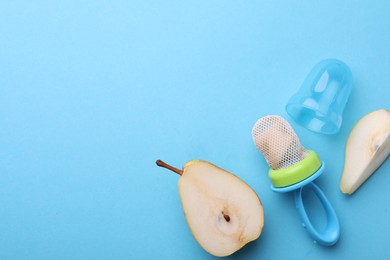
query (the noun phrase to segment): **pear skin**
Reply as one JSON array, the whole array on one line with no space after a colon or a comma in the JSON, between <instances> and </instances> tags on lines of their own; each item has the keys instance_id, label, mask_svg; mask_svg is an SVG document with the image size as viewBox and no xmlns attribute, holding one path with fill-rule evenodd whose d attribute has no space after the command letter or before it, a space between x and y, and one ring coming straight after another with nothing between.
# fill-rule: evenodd
<instances>
[{"instance_id":1,"label":"pear skin","mask_svg":"<svg viewBox=\"0 0 390 260\"><path fill-rule=\"evenodd\" d=\"M354 193L377 169L387 158L390 153L390 111L383 109L369 113L359 120L352 130L347 141L346 147L344 168L340 184L340 188L343 193L350 194Z\"/></svg>"}]
</instances>

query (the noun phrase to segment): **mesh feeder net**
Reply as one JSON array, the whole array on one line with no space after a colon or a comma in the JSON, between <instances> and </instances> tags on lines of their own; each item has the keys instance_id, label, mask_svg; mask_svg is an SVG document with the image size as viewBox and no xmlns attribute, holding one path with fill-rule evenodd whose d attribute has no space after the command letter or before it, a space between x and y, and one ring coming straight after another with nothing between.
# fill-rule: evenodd
<instances>
[{"instance_id":1,"label":"mesh feeder net","mask_svg":"<svg viewBox=\"0 0 390 260\"><path fill-rule=\"evenodd\" d=\"M298 137L289 123L283 118L279 116L274 116L267 116L260 119L256 122L252 130L252 136L257 149L262 153L271 169L278 170L289 167L299 162L305 158L307 153L299 141Z\"/></svg>"}]
</instances>

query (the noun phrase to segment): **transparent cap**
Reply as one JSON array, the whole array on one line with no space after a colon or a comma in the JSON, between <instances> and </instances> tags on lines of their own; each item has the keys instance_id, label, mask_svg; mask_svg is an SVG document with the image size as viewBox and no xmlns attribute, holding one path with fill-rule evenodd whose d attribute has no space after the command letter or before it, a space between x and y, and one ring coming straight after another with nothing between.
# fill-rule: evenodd
<instances>
[{"instance_id":1,"label":"transparent cap","mask_svg":"<svg viewBox=\"0 0 390 260\"><path fill-rule=\"evenodd\" d=\"M300 89L290 99L285 107L288 114L299 124L308 129L318 133L327 134L334 134L338 132L342 123L342 115L352 89L352 75L350 70L344 62L334 59L327 59L318 63L310 72L304 81Z\"/></svg>"}]
</instances>

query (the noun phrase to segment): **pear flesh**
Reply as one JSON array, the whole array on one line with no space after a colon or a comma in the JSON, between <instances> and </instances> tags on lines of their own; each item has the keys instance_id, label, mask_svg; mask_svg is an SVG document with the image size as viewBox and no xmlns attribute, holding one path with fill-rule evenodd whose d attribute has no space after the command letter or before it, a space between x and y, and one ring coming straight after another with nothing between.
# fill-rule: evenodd
<instances>
[{"instance_id":1,"label":"pear flesh","mask_svg":"<svg viewBox=\"0 0 390 260\"><path fill-rule=\"evenodd\" d=\"M181 200L187 222L194 237L201 246L209 253L216 256L226 256L231 254L238 250L249 242L255 240L260 236L264 223L264 214L262 205L260 200L256 193L243 181L234 175L210 163L199 160L195 160L186 163L183 168L183 173L179 180L178 186Z\"/></svg>"},{"instance_id":2,"label":"pear flesh","mask_svg":"<svg viewBox=\"0 0 390 260\"><path fill-rule=\"evenodd\" d=\"M346 147L345 162L344 169L340 183L340 187L342 192L347 194L351 194L357 190L376 170L386 159L390 153L390 111L383 109L371 112L358 121L352 130L347 141Z\"/></svg>"}]
</instances>

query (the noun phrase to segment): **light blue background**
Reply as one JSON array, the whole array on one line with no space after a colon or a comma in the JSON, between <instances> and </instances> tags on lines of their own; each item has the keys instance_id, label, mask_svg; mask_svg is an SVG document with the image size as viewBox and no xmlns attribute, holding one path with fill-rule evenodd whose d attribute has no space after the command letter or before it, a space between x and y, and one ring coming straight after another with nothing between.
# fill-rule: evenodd
<instances>
[{"instance_id":1,"label":"light blue background","mask_svg":"<svg viewBox=\"0 0 390 260\"><path fill-rule=\"evenodd\" d=\"M390 1L231 1L227 0L161 1L4 1L0 1L0 259L213 259L194 240L185 221L177 189L178 176L155 166L155 159L162 159L180 168L186 161L197 158L207 160L241 177L256 191L263 203L265 211L265 226L261 237L227 259L389 259L390 255L390 164L389 159L352 197L342 194L339 187L344 158L345 143L352 126L366 113L381 108L390 108ZM251 128L257 119L268 114L278 114L287 117L283 107L316 62L326 58L339 58L349 65L353 74L354 88L344 114L344 121L340 132L332 137L315 134L292 123L305 147L315 150L327 164L327 170L316 182L325 192L337 211L342 228L340 241L333 247L324 247L314 244L301 226L291 195L274 193L270 190L266 162L254 146L251 137Z\"/></svg>"}]
</instances>

